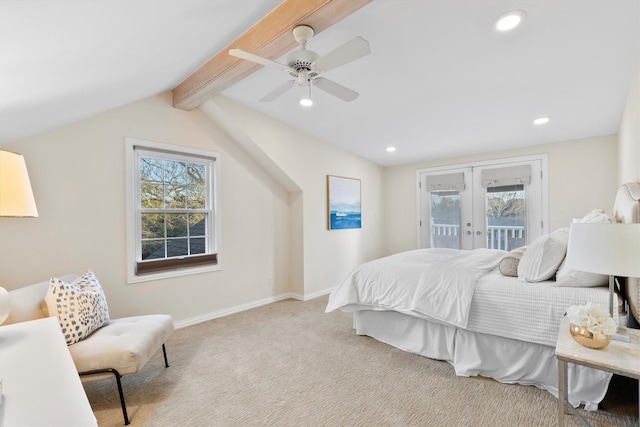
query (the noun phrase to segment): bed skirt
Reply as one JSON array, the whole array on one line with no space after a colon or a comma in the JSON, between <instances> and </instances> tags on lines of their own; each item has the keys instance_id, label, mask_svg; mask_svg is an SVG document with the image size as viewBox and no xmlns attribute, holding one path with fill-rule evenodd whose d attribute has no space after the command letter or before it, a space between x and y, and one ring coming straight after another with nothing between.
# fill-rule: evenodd
<instances>
[{"instance_id":1,"label":"bed skirt","mask_svg":"<svg viewBox=\"0 0 640 427\"><path fill-rule=\"evenodd\" d=\"M354 327L358 335L366 335L402 350L434 359L446 361L453 365L456 375L461 376L473 376L478 375L491 378L501 382L535 386L548 391L557 398L558 394L558 364L555 355L555 348L543 345L474 332L420 319L392 311L379 311L364 310L354 312ZM612 374L582 366L569 364L568 375L569 402L575 407L584 404L586 410L596 410L606 393Z\"/></svg>"}]
</instances>

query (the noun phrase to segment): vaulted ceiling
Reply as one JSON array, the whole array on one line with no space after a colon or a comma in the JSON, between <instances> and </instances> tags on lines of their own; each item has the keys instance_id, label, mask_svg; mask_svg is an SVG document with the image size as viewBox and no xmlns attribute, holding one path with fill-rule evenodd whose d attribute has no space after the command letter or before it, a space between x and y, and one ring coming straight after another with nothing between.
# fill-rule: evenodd
<instances>
[{"instance_id":1,"label":"vaulted ceiling","mask_svg":"<svg viewBox=\"0 0 640 427\"><path fill-rule=\"evenodd\" d=\"M348 103L315 89L313 108L298 106L302 88L294 87L272 102L257 101L290 78L280 69L256 66L234 81L222 82L222 95L377 163L388 165L616 133L640 50L640 0L498 0L489 2L473 0L375 0L334 23L329 21L308 43L307 48L322 55L359 35L370 42L371 54L326 73L328 78L360 93L356 100ZM190 79L203 78L189 89L200 95L202 82L216 85L215 71L205 67L213 57L225 58L228 47L245 37L242 49L251 50L251 44L266 33L260 30L247 40L247 32L273 10L284 5L278 0L245 1L229 0L93 0L0 0L0 144L10 143L171 89L175 99ZM491 25L500 14L516 8L526 13L522 26L501 35ZM296 46L292 36L287 47L285 30L279 49L255 52L279 62L286 62L284 52ZM552 118L545 126L532 125L533 118L544 115ZM177 106L192 109L210 94L191 99L194 104ZM231 58L234 68L251 67ZM386 153L386 146L396 146L396 153ZM321 6L323 0L307 1Z\"/></svg>"}]
</instances>

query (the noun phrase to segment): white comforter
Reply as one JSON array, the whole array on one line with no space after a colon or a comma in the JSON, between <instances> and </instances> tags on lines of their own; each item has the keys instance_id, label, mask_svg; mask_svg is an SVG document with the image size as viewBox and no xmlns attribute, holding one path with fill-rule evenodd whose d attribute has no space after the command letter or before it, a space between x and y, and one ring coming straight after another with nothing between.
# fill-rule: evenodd
<instances>
[{"instance_id":1,"label":"white comforter","mask_svg":"<svg viewBox=\"0 0 640 427\"><path fill-rule=\"evenodd\" d=\"M336 289L331 293L326 313L340 308L346 311L365 308L376 310L391 310L424 318L459 327L466 328L468 322L470 305L478 279L495 268L506 252L498 250L478 249L471 251L464 251L449 249L426 249L400 253L363 264L350 273Z\"/></svg>"}]
</instances>

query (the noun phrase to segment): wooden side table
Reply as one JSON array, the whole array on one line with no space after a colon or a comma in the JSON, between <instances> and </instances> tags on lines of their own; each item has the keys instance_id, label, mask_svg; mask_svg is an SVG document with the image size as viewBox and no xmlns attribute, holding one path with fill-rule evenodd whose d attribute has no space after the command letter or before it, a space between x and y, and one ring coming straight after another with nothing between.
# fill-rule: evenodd
<instances>
[{"instance_id":1,"label":"wooden side table","mask_svg":"<svg viewBox=\"0 0 640 427\"><path fill-rule=\"evenodd\" d=\"M584 347L577 343L571 336L569 330L569 320L565 317L561 322L555 351L558 361L558 406L559 426L565 426L564 415L569 411L578 417L585 426L590 426L588 422L578 413L568 401L568 384L567 363L572 363L640 380L640 330L628 329L630 342L612 341L606 348L597 350ZM640 427L640 409L638 423Z\"/></svg>"}]
</instances>

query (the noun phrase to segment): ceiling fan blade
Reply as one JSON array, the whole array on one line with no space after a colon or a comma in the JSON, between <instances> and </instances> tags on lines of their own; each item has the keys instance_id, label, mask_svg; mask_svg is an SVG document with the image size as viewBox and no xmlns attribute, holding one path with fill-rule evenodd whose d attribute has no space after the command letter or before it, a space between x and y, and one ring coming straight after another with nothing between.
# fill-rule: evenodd
<instances>
[{"instance_id":1,"label":"ceiling fan blade","mask_svg":"<svg viewBox=\"0 0 640 427\"><path fill-rule=\"evenodd\" d=\"M357 37L317 59L315 65L319 72L325 72L367 55L371 52L369 43L361 37Z\"/></svg>"},{"instance_id":2,"label":"ceiling fan blade","mask_svg":"<svg viewBox=\"0 0 640 427\"><path fill-rule=\"evenodd\" d=\"M324 91L343 100L343 101L350 102L354 100L359 96L358 92L352 90L332 81L322 77L318 77L313 80L315 86Z\"/></svg>"},{"instance_id":3,"label":"ceiling fan blade","mask_svg":"<svg viewBox=\"0 0 640 427\"><path fill-rule=\"evenodd\" d=\"M236 57L256 63L263 65L268 66L276 67L288 72L290 69L288 66L259 56L239 49L230 49L229 54Z\"/></svg>"},{"instance_id":4,"label":"ceiling fan blade","mask_svg":"<svg viewBox=\"0 0 640 427\"><path fill-rule=\"evenodd\" d=\"M277 87L276 89L269 93L259 100L261 102L269 102L274 100L278 97L280 96L288 90L294 85L295 81L294 80L290 80Z\"/></svg>"}]
</instances>

